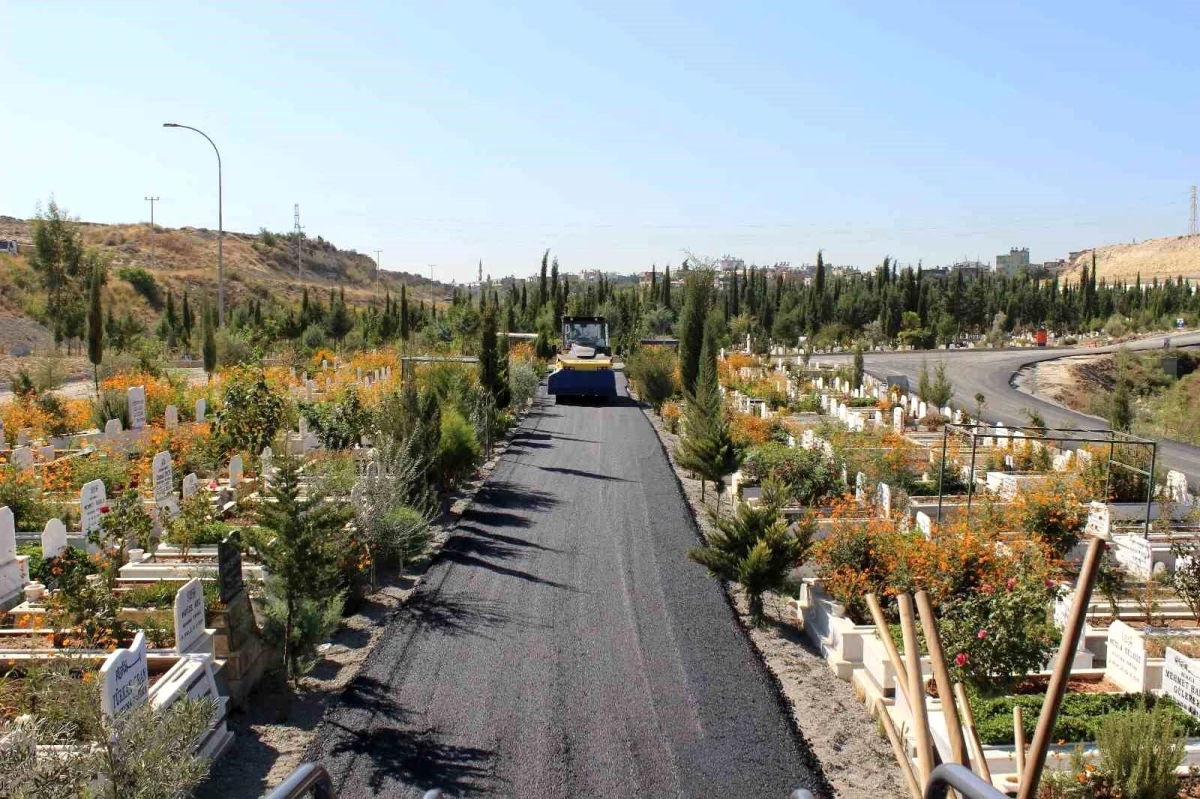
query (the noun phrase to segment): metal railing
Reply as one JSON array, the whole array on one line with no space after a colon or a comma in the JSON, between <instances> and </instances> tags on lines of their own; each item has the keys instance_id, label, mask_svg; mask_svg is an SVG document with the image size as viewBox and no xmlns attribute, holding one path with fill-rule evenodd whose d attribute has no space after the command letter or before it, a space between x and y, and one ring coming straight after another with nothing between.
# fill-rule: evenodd
<instances>
[{"instance_id":1,"label":"metal railing","mask_svg":"<svg viewBox=\"0 0 1200 799\"><path fill-rule=\"evenodd\" d=\"M330 776L322 765L313 763L303 763L290 774L286 780L268 795L267 799L298 799L305 796L310 796L314 799L334 799L335 794Z\"/></svg>"},{"instance_id":2,"label":"metal railing","mask_svg":"<svg viewBox=\"0 0 1200 799\"><path fill-rule=\"evenodd\" d=\"M316 763L306 762L297 767L282 784L267 795L266 799L300 799L305 796L313 799L337 799L331 777L323 766ZM443 795L440 789L427 790L422 799L440 799Z\"/></svg>"},{"instance_id":3,"label":"metal railing","mask_svg":"<svg viewBox=\"0 0 1200 799\"><path fill-rule=\"evenodd\" d=\"M936 767L932 772L924 795L925 799L946 799L949 790L954 789L962 799L1006 799L1006 795L974 774L970 769L958 764L943 764Z\"/></svg>"}]
</instances>

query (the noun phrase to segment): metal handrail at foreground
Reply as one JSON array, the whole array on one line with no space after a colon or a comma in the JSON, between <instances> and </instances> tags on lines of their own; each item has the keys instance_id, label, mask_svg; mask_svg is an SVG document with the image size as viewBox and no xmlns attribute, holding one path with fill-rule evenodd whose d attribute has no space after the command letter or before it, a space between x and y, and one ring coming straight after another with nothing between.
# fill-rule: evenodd
<instances>
[{"instance_id":1,"label":"metal handrail at foreground","mask_svg":"<svg viewBox=\"0 0 1200 799\"><path fill-rule=\"evenodd\" d=\"M932 771L929 783L926 787L924 799L946 799L949 790L953 789L963 799L1006 799L1006 795L974 774L970 769L958 764L941 764Z\"/></svg>"},{"instance_id":2,"label":"metal handrail at foreground","mask_svg":"<svg viewBox=\"0 0 1200 799\"><path fill-rule=\"evenodd\" d=\"M314 799L334 799L335 794L330 776L323 765L307 762L297 767L277 788L268 795L267 799L301 799L301 797L310 796Z\"/></svg>"},{"instance_id":3,"label":"metal handrail at foreground","mask_svg":"<svg viewBox=\"0 0 1200 799\"><path fill-rule=\"evenodd\" d=\"M300 799L305 796L313 799L336 799L336 795L330 775L321 764L306 762L295 769L284 782L268 795L265 799ZM425 792L422 799L439 799L442 795L440 788Z\"/></svg>"}]
</instances>

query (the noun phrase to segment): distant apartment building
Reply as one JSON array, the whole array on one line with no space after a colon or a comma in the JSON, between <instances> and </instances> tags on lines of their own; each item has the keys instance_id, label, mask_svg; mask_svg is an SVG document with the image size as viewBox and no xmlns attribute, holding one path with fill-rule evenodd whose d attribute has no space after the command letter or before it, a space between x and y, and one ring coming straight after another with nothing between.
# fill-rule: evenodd
<instances>
[{"instance_id":1,"label":"distant apartment building","mask_svg":"<svg viewBox=\"0 0 1200 799\"><path fill-rule=\"evenodd\" d=\"M1069 265L1070 261L1066 259L1058 259L1044 262L1041 267L1051 275L1058 274L1065 271Z\"/></svg>"},{"instance_id":2,"label":"distant apartment building","mask_svg":"<svg viewBox=\"0 0 1200 799\"><path fill-rule=\"evenodd\" d=\"M977 260L964 260L955 263L950 266L948 271L951 273L959 272L963 273L965 277L969 277L973 278L981 276L990 269L987 265Z\"/></svg>"},{"instance_id":3,"label":"distant apartment building","mask_svg":"<svg viewBox=\"0 0 1200 799\"><path fill-rule=\"evenodd\" d=\"M1008 275L1015 274L1023 269L1028 270L1031 265L1029 258L1029 250L1026 246L1025 248L1011 248L1009 254L1005 255L1001 254L996 256L996 272Z\"/></svg>"}]
</instances>

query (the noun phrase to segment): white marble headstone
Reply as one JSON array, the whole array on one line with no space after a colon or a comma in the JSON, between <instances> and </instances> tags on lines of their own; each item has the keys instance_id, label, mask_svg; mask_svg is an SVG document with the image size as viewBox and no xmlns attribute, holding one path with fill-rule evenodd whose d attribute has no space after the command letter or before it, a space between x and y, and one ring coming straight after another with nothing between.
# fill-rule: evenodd
<instances>
[{"instance_id":1,"label":"white marble headstone","mask_svg":"<svg viewBox=\"0 0 1200 799\"><path fill-rule=\"evenodd\" d=\"M146 407L145 390L144 386L136 386L128 388L127 393L128 413L132 430L139 430L145 427L146 421Z\"/></svg>"},{"instance_id":2,"label":"white marble headstone","mask_svg":"<svg viewBox=\"0 0 1200 799\"><path fill-rule=\"evenodd\" d=\"M111 419L106 422L104 432L105 437L109 439L113 437L118 436L123 432L123 427L121 421L118 419Z\"/></svg>"},{"instance_id":3,"label":"white marble headstone","mask_svg":"<svg viewBox=\"0 0 1200 799\"><path fill-rule=\"evenodd\" d=\"M12 510L8 506L0 507L0 564L7 564L16 559L16 542L15 517Z\"/></svg>"},{"instance_id":4,"label":"white marble headstone","mask_svg":"<svg viewBox=\"0 0 1200 799\"><path fill-rule=\"evenodd\" d=\"M172 404L167 406L165 410L165 425L168 430L175 430L178 426L178 410L176 406Z\"/></svg>"},{"instance_id":5,"label":"white marble headstone","mask_svg":"<svg viewBox=\"0 0 1200 799\"><path fill-rule=\"evenodd\" d=\"M193 578L178 590L174 602L174 613L176 652L182 654L193 651L194 647L205 638L205 604L202 581L198 578Z\"/></svg>"},{"instance_id":6,"label":"white marble headstone","mask_svg":"<svg viewBox=\"0 0 1200 799\"><path fill-rule=\"evenodd\" d=\"M81 517L82 531L85 536L90 532L100 527L101 512L100 508L106 504L106 491L104 481L97 479L83 485L80 494Z\"/></svg>"},{"instance_id":7,"label":"white marble headstone","mask_svg":"<svg viewBox=\"0 0 1200 799\"><path fill-rule=\"evenodd\" d=\"M60 519L53 518L48 520L41 535L42 556L47 559L58 556L67 548L67 531L65 525Z\"/></svg>"},{"instance_id":8,"label":"white marble headstone","mask_svg":"<svg viewBox=\"0 0 1200 799\"><path fill-rule=\"evenodd\" d=\"M100 670L103 689L101 699L103 712L110 717L127 711L147 701L149 689L148 670L145 635L143 631L138 631L129 649L116 649L107 657Z\"/></svg>"},{"instance_id":9,"label":"white marble headstone","mask_svg":"<svg viewBox=\"0 0 1200 799\"><path fill-rule=\"evenodd\" d=\"M229 463L229 483L231 487L236 489L242 481L244 468L241 454L236 454L231 459Z\"/></svg>"},{"instance_id":10,"label":"white marble headstone","mask_svg":"<svg viewBox=\"0 0 1200 799\"><path fill-rule=\"evenodd\" d=\"M197 422L204 422L206 418L207 405L206 400L204 397L197 399L194 408L194 420Z\"/></svg>"},{"instance_id":11,"label":"white marble headstone","mask_svg":"<svg viewBox=\"0 0 1200 799\"><path fill-rule=\"evenodd\" d=\"M185 499L190 497L196 493L198 486L198 476L194 473L190 473L184 477L182 484L182 497Z\"/></svg>"}]
</instances>

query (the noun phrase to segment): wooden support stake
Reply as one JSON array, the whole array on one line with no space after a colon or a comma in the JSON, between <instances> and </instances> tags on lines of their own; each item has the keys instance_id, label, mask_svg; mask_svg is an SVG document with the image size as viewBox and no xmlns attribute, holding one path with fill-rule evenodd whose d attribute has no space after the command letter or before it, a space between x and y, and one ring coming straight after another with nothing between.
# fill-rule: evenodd
<instances>
[{"instance_id":1,"label":"wooden support stake","mask_svg":"<svg viewBox=\"0 0 1200 799\"><path fill-rule=\"evenodd\" d=\"M883 644L895 673L895 684L898 691L908 699L907 670L896 647L879 602L874 593L866 594L866 600L876 627L877 633Z\"/></svg>"},{"instance_id":2,"label":"wooden support stake","mask_svg":"<svg viewBox=\"0 0 1200 799\"><path fill-rule=\"evenodd\" d=\"M1014 736L1017 775L1019 781L1025 772L1026 762L1026 744L1025 733L1023 723L1023 712L1021 706L1013 706L1013 714Z\"/></svg>"},{"instance_id":3,"label":"wooden support stake","mask_svg":"<svg viewBox=\"0 0 1200 799\"><path fill-rule=\"evenodd\" d=\"M952 685L944 652L942 648L933 607L926 592L922 590L917 592L915 596L935 680L948 732L952 755L957 762L970 769L970 760L961 725L954 701Z\"/></svg>"},{"instance_id":4,"label":"wooden support stake","mask_svg":"<svg viewBox=\"0 0 1200 799\"><path fill-rule=\"evenodd\" d=\"M1038 721L1027 762L1027 767L1021 776L1018 799L1034 799L1040 780L1051 741L1051 736L1067 685L1075 652L1081 637L1083 625L1106 542L1100 538L1092 537L1082 565L1073 602Z\"/></svg>"},{"instance_id":5,"label":"wooden support stake","mask_svg":"<svg viewBox=\"0 0 1200 799\"><path fill-rule=\"evenodd\" d=\"M918 767L922 789L928 785L934 765L933 746L927 717L924 686L921 670L921 661L917 631L914 618L912 598L907 593L897 596L903 633L908 684L907 696L914 721L914 735L916 743Z\"/></svg>"},{"instance_id":6,"label":"wooden support stake","mask_svg":"<svg viewBox=\"0 0 1200 799\"><path fill-rule=\"evenodd\" d=\"M972 710L965 692L964 686L957 682L954 686L954 695L957 699L960 707L962 719L965 723L967 732L974 751L976 772L981 778L990 784L992 783L992 777L975 723Z\"/></svg>"},{"instance_id":7,"label":"wooden support stake","mask_svg":"<svg viewBox=\"0 0 1200 799\"><path fill-rule=\"evenodd\" d=\"M913 772L911 763L904 746L885 706L881 704L876 706L880 716L880 720L889 740L912 799L922 799L923 795L921 789Z\"/></svg>"}]
</instances>

